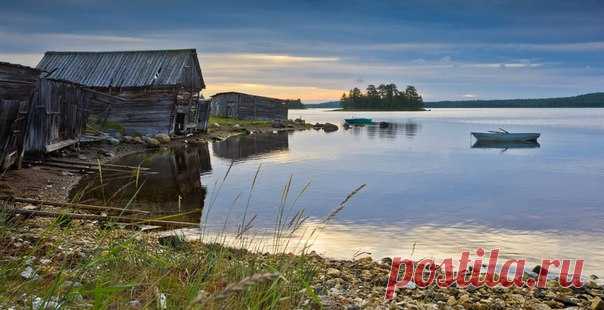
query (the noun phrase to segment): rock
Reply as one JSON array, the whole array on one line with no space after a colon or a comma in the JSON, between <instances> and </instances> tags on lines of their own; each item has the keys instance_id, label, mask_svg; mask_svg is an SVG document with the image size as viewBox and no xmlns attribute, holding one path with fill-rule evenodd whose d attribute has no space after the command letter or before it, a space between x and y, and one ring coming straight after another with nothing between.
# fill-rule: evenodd
<instances>
[{"instance_id":1,"label":"rock","mask_svg":"<svg viewBox=\"0 0 604 310\"><path fill-rule=\"evenodd\" d=\"M509 296L508 294L508 299L511 303L518 304L524 304L526 300L525 297L519 294L510 294Z\"/></svg>"},{"instance_id":2,"label":"rock","mask_svg":"<svg viewBox=\"0 0 604 310\"><path fill-rule=\"evenodd\" d=\"M158 308L162 310L167 309L167 298L165 294L164 293L160 293L158 299Z\"/></svg>"},{"instance_id":3,"label":"rock","mask_svg":"<svg viewBox=\"0 0 604 310\"><path fill-rule=\"evenodd\" d=\"M183 234L176 233L167 235L158 238L159 243L164 246L168 246L177 249L182 248L187 245L186 244L186 240Z\"/></svg>"},{"instance_id":4,"label":"rock","mask_svg":"<svg viewBox=\"0 0 604 310\"><path fill-rule=\"evenodd\" d=\"M110 157L114 157L115 155L115 154L109 151L105 150L102 150L97 152L105 156Z\"/></svg>"},{"instance_id":5,"label":"rock","mask_svg":"<svg viewBox=\"0 0 604 310\"><path fill-rule=\"evenodd\" d=\"M38 208L40 207L35 205L29 204L25 206L21 209L32 211L40 209Z\"/></svg>"},{"instance_id":6,"label":"rock","mask_svg":"<svg viewBox=\"0 0 604 310\"><path fill-rule=\"evenodd\" d=\"M591 306L591 310L604 310L604 301L599 297L595 297L592 301Z\"/></svg>"},{"instance_id":7,"label":"rock","mask_svg":"<svg viewBox=\"0 0 604 310\"><path fill-rule=\"evenodd\" d=\"M221 125L215 122L214 124L213 122L213 126L216 127L221 127Z\"/></svg>"},{"instance_id":8,"label":"rock","mask_svg":"<svg viewBox=\"0 0 604 310\"><path fill-rule=\"evenodd\" d=\"M61 304L54 300L45 301L45 300L39 297L35 297L32 301L32 309L37 310L51 310L59 309L61 308Z\"/></svg>"},{"instance_id":9,"label":"rock","mask_svg":"<svg viewBox=\"0 0 604 310\"><path fill-rule=\"evenodd\" d=\"M336 131L340 128L336 125L331 123L324 123L322 129L326 132L331 132Z\"/></svg>"},{"instance_id":10,"label":"rock","mask_svg":"<svg viewBox=\"0 0 604 310\"><path fill-rule=\"evenodd\" d=\"M368 280L369 280L373 277L372 273L368 270L362 270L361 275L362 278L367 281Z\"/></svg>"},{"instance_id":11,"label":"rock","mask_svg":"<svg viewBox=\"0 0 604 310\"><path fill-rule=\"evenodd\" d=\"M51 263L52 261L52 260L45 258L43 258L39 260L40 264L43 265L47 265Z\"/></svg>"},{"instance_id":12,"label":"rock","mask_svg":"<svg viewBox=\"0 0 604 310\"><path fill-rule=\"evenodd\" d=\"M145 143L143 139L141 137L137 136L138 137L134 137L132 141L135 143L142 144L144 144Z\"/></svg>"},{"instance_id":13,"label":"rock","mask_svg":"<svg viewBox=\"0 0 604 310\"><path fill-rule=\"evenodd\" d=\"M339 276L341 273L341 271L337 269L333 268L329 268L326 273L328 276L335 277Z\"/></svg>"},{"instance_id":14,"label":"rock","mask_svg":"<svg viewBox=\"0 0 604 310\"><path fill-rule=\"evenodd\" d=\"M120 142L120 140L116 138L112 137L108 137L107 139L106 137L106 140L109 144L114 145L118 145Z\"/></svg>"},{"instance_id":15,"label":"rock","mask_svg":"<svg viewBox=\"0 0 604 310\"><path fill-rule=\"evenodd\" d=\"M132 300L128 302L128 306L132 309L141 309L143 308L141 302L138 300Z\"/></svg>"},{"instance_id":16,"label":"rock","mask_svg":"<svg viewBox=\"0 0 604 310\"><path fill-rule=\"evenodd\" d=\"M232 127L236 128L240 128L241 127L240 124L236 124Z\"/></svg>"},{"instance_id":17,"label":"rock","mask_svg":"<svg viewBox=\"0 0 604 310\"><path fill-rule=\"evenodd\" d=\"M152 146L160 146L161 144L157 139L145 136L143 139L143 140L147 145Z\"/></svg>"},{"instance_id":18,"label":"rock","mask_svg":"<svg viewBox=\"0 0 604 310\"><path fill-rule=\"evenodd\" d=\"M134 142L134 138L131 136L125 135L127 136L123 136L122 140L127 143L132 143Z\"/></svg>"},{"instance_id":19,"label":"rock","mask_svg":"<svg viewBox=\"0 0 604 310\"><path fill-rule=\"evenodd\" d=\"M170 143L171 141L171 139L169 135L164 133L160 133L155 136L155 137L160 143L165 144Z\"/></svg>"},{"instance_id":20,"label":"rock","mask_svg":"<svg viewBox=\"0 0 604 310\"><path fill-rule=\"evenodd\" d=\"M273 128L282 128L286 127L284 123L282 122L284 121L278 120L273 120L271 126Z\"/></svg>"},{"instance_id":21,"label":"rock","mask_svg":"<svg viewBox=\"0 0 604 310\"><path fill-rule=\"evenodd\" d=\"M536 303L538 304L533 304L527 308L534 310L551 310L551 307L549 305L542 303Z\"/></svg>"},{"instance_id":22,"label":"rock","mask_svg":"<svg viewBox=\"0 0 604 310\"><path fill-rule=\"evenodd\" d=\"M533 272L538 275L539 274L541 270L541 266L540 265L536 265L532 270L532 272Z\"/></svg>"},{"instance_id":23,"label":"rock","mask_svg":"<svg viewBox=\"0 0 604 310\"><path fill-rule=\"evenodd\" d=\"M27 266L20 274L22 278L29 280L33 279L37 279L39 276L36 272L31 266Z\"/></svg>"},{"instance_id":24,"label":"rock","mask_svg":"<svg viewBox=\"0 0 604 310\"><path fill-rule=\"evenodd\" d=\"M578 305L576 301L564 295L561 295L556 297L555 296L554 300L564 304L566 306L576 306Z\"/></svg>"}]
</instances>

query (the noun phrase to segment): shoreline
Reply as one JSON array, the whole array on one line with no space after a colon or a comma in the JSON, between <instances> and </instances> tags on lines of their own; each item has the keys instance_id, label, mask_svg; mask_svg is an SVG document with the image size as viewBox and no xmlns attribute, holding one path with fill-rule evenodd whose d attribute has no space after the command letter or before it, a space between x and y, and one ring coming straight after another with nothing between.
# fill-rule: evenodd
<instances>
[{"instance_id":1,"label":"shoreline","mask_svg":"<svg viewBox=\"0 0 604 310\"><path fill-rule=\"evenodd\" d=\"M18 225L1 227L0 243L2 250L0 269L3 280L0 290L9 294L0 294L0 308L29 307L40 298L45 302L62 302L66 306L84 307L95 304L94 289L98 287L97 277L106 277L118 285L134 282L135 295L120 291L108 293L107 306L135 309L161 305L161 294L167 297L168 308L191 304L195 307L214 309L222 307L224 303L231 303L235 307L246 300L243 296L273 292L274 288L265 283L277 283L283 287L276 302L283 307L304 307L387 309L503 309L508 308L543 309L574 307L597 309L604 306L604 288L591 281L584 289L563 289L552 281L549 289L519 288L435 288L399 290L392 302L385 301L384 297L390 266L389 260L375 261L368 257L361 257L354 260L331 259L312 252L304 255L260 253L196 241L183 241L173 235L166 236L155 232L139 232L117 227L106 228L103 221L72 219L65 227L63 222L45 218L29 218L17 216ZM11 185L19 187L15 193L20 196L27 194L50 200L67 201L69 190L82 178L81 174L33 167L11 172L2 177L2 182L18 180ZM160 147L166 147L192 143L208 143L215 139L222 139L241 134L292 130L282 128L220 125L211 127L207 134L175 139ZM92 159L101 153L99 160L105 163L133 153L149 150L146 145L121 143L116 146L104 142L82 146L76 157ZM187 266L193 274L208 272L203 266L192 262L199 257L212 257L218 254L225 269L216 273L216 277L227 278L227 282L213 279L201 287L195 286L199 278L190 275L179 285L176 279L181 272L180 263ZM110 265L125 273L94 275L88 268L91 262L104 261L109 258L116 260ZM153 261L153 257L168 261L175 257L177 263L168 263L168 273L155 274L166 267ZM151 261L141 266L128 260L131 254ZM58 285L57 292L50 295L36 294L42 287L49 290ZM132 268L149 275L145 282L136 274L126 273ZM242 269L238 262L258 264L258 269ZM298 278L301 270L307 270L310 277ZM162 281L175 276L175 281L161 286ZM181 292L194 289L196 293L190 296ZM309 129L311 125L303 125L293 130ZM228 289L238 285L245 289L232 291ZM32 269L35 276L28 277L31 273L23 273ZM152 288L143 283L155 283ZM111 253L119 249L115 258ZM77 293L77 298L67 297ZM64 297L53 300L55 295ZM47 206L43 209L59 209Z\"/></svg>"}]
</instances>

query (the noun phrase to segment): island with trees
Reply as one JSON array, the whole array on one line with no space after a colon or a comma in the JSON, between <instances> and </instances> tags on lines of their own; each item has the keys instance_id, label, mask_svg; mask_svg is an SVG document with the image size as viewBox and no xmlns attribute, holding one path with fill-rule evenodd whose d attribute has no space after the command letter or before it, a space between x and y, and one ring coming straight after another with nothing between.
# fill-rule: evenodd
<instances>
[{"instance_id":1,"label":"island with trees","mask_svg":"<svg viewBox=\"0 0 604 310\"><path fill-rule=\"evenodd\" d=\"M344 93L340 101L343 110L349 110L370 111L374 110L381 111L424 111L424 105L422 97L417 91L414 86L407 86L404 91L398 89L396 84L381 84L378 86L372 85L368 85L364 94L360 89L355 87L349 91L348 96Z\"/></svg>"}]
</instances>

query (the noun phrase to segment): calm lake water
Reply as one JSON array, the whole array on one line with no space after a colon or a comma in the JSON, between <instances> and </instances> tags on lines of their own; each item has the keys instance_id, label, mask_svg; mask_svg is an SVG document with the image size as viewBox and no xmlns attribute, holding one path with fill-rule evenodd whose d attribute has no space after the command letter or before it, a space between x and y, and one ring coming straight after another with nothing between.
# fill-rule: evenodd
<instances>
[{"instance_id":1,"label":"calm lake water","mask_svg":"<svg viewBox=\"0 0 604 310\"><path fill-rule=\"evenodd\" d=\"M300 132L235 137L225 141L150 154L139 154L123 158L120 162L130 164L140 163L160 171L159 175L147 177L137 202L153 209L191 211L188 216L206 223L209 231L235 231L241 220L255 173L261 167L250 201L247 219L256 216L250 231L258 241L271 238L284 187L292 176L288 208L306 184L311 182L288 214L302 208L309 218L303 228L307 231L317 226L324 227L311 248L330 257L348 258L365 251L375 258L395 255L408 256L415 242L414 257L442 258L459 256L462 249L499 248L505 257L527 258L533 263L542 258L585 258L588 272L604 275L604 109L435 109L428 112L331 112L320 110L290 110L290 118L301 117L310 122L331 122L339 125L348 117L368 117L393 124L387 128L372 126L343 129L330 133L312 130ZM493 130L499 127L518 132L541 132L540 144L529 147L475 146L469 132ZM325 225L319 223L352 190L362 184L367 184L332 221ZM122 188L123 182L111 182L115 189ZM232 161L233 165L227 178L222 181ZM204 206L203 216L198 212Z\"/></svg>"}]
</instances>

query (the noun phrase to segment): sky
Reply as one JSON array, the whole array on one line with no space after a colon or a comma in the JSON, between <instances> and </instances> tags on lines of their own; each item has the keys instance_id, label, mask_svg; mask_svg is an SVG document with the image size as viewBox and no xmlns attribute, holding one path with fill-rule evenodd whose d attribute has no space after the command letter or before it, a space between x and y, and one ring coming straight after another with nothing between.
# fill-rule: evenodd
<instances>
[{"instance_id":1,"label":"sky","mask_svg":"<svg viewBox=\"0 0 604 310\"><path fill-rule=\"evenodd\" d=\"M203 92L206 97L221 91L240 91L281 98L300 98L306 103L338 100L343 92L353 87L365 88L367 84L396 83L401 88L414 84L427 101L440 100L527 98L567 96L604 90L604 1L539 1L533 0L501 1L488 0L446 1L335 1L325 0L287 1L164 1L58 0L52 1L0 0L0 60L35 66L46 50L123 50L196 48L207 87Z\"/></svg>"}]
</instances>

